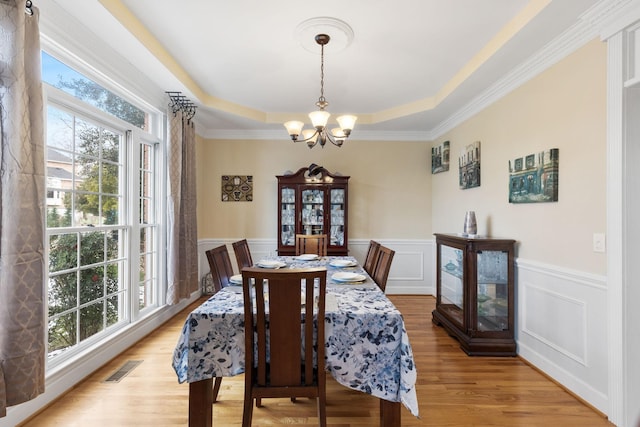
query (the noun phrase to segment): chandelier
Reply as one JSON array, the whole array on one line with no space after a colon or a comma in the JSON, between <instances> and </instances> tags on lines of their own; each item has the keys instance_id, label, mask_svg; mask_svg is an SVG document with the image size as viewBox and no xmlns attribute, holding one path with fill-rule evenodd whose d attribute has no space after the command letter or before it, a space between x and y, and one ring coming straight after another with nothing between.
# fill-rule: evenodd
<instances>
[{"instance_id":1,"label":"chandelier","mask_svg":"<svg viewBox=\"0 0 640 427\"><path fill-rule=\"evenodd\" d=\"M298 137L302 134L302 142L306 142L309 148L313 148L318 142L322 148L329 141L340 148L353 129L357 117L352 115L344 115L336 118L339 126L328 131L327 124L330 114L324 109L329 105L324 96L324 47L330 40L330 36L326 34L318 34L315 37L315 42L321 46L320 89L320 96L316 104L319 109L308 114L314 129L303 130L304 123L300 121L289 121L283 124L291 138L294 142L298 141Z\"/></svg>"}]
</instances>

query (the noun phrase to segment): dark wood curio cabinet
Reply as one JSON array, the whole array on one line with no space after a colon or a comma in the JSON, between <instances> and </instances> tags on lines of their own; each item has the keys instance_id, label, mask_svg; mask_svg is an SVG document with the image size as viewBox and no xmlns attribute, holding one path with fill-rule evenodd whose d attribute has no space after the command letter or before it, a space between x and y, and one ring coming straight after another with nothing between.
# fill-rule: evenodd
<instances>
[{"instance_id":1,"label":"dark wood curio cabinet","mask_svg":"<svg viewBox=\"0 0 640 427\"><path fill-rule=\"evenodd\" d=\"M449 334L458 339L461 347L467 354L475 356L516 356L516 345L514 337L514 240L464 236L452 234L436 234L437 266L437 290L436 308L432 313L432 323L443 327Z\"/></svg>"},{"instance_id":2,"label":"dark wood curio cabinet","mask_svg":"<svg viewBox=\"0 0 640 427\"><path fill-rule=\"evenodd\" d=\"M348 181L350 177L330 173L324 167L313 165L299 169L296 173L277 176L278 184L278 255L295 255L295 234L326 234L329 240L327 251L328 255L343 256L348 254Z\"/></svg>"}]
</instances>

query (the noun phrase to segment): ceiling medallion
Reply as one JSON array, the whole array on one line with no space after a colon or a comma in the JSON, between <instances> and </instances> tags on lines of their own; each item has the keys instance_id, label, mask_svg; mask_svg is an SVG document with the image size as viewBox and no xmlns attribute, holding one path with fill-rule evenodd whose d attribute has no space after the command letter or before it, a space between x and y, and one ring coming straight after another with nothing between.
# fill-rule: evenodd
<instances>
[{"instance_id":1,"label":"ceiling medallion","mask_svg":"<svg viewBox=\"0 0 640 427\"><path fill-rule=\"evenodd\" d=\"M331 45L326 45L324 50L328 53L335 53L341 51L350 45L354 37L354 33L351 27L345 22L336 18L326 17L316 17L304 21L297 26L295 32L295 36L298 40L303 48L311 53L318 54L318 49L314 37L319 34L324 34L328 35L331 41Z\"/></svg>"}]
</instances>

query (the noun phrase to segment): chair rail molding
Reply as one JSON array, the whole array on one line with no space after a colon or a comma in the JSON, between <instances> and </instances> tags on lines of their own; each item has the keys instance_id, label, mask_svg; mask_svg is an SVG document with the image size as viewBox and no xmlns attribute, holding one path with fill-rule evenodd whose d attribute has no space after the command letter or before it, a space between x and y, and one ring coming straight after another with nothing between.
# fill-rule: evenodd
<instances>
[{"instance_id":1,"label":"chair rail molding","mask_svg":"<svg viewBox=\"0 0 640 427\"><path fill-rule=\"evenodd\" d=\"M373 239L396 251L387 283L386 294L418 294L435 295L435 260L434 251L435 243L433 239L424 240L378 239ZM198 252L199 278L209 272L205 251L219 245L226 244L231 248L231 243L241 238L222 239L216 238L199 239L198 246ZM275 239L251 239L247 238L254 262L269 255L278 247ZM349 238L349 254L357 259L359 263L363 265L370 239L357 239ZM237 264L232 261L235 270L237 273Z\"/></svg>"}]
</instances>

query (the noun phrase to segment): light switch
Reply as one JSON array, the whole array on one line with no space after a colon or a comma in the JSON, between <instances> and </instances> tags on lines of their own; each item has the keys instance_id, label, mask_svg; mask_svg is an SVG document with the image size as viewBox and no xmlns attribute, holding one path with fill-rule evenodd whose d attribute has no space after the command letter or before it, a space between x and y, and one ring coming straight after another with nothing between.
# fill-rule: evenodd
<instances>
[{"instance_id":1,"label":"light switch","mask_svg":"<svg viewBox=\"0 0 640 427\"><path fill-rule=\"evenodd\" d=\"M593 251L595 252L604 253L606 249L605 238L605 234L601 233L594 233L593 236Z\"/></svg>"}]
</instances>

